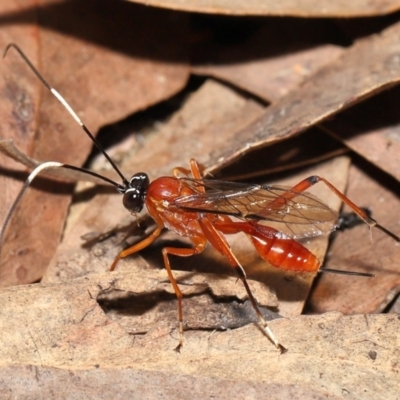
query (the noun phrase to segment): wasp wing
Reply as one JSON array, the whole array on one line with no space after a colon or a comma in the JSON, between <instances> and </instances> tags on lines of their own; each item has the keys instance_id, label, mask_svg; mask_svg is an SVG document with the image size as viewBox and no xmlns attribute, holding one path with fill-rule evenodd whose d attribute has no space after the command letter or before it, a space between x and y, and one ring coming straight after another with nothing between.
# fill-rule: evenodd
<instances>
[{"instance_id":1,"label":"wasp wing","mask_svg":"<svg viewBox=\"0 0 400 400\"><path fill-rule=\"evenodd\" d=\"M337 213L330 208L315 196L306 192L296 192L289 187L270 185L247 184L214 180L198 180L187 178L181 178L182 182L195 192L191 195L182 196L175 199L174 205L187 210L217 214L223 214L245 219L249 219L262 221L275 222L280 224L277 228L289 236L295 238L301 238L315 236L330 232L336 228Z\"/></svg>"}]
</instances>

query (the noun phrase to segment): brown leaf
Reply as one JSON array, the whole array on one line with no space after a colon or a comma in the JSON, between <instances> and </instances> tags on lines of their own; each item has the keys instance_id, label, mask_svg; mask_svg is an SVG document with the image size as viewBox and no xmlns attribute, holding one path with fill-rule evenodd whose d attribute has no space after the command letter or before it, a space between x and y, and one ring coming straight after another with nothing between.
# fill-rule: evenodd
<instances>
[{"instance_id":1,"label":"brown leaf","mask_svg":"<svg viewBox=\"0 0 400 400\"><path fill-rule=\"evenodd\" d=\"M193 73L201 75L208 75L231 82L238 87L254 94L268 101L273 102L286 95L291 90L295 88L306 78L321 67L337 57L343 52L339 47L331 45L325 45L317 48L309 49L293 53L285 54L262 60L253 60L240 62L206 66L193 66ZM269 77L264 80L264 76Z\"/></svg>"},{"instance_id":2,"label":"brown leaf","mask_svg":"<svg viewBox=\"0 0 400 400\"><path fill-rule=\"evenodd\" d=\"M43 1L40 7L28 4L24 7L2 3L1 14L11 25L2 32L5 44L11 41L18 43L44 75L70 102L94 133L101 126L170 97L184 86L188 77L185 49L182 45L187 20L184 15L176 18L169 12L121 2L113 3L102 1L94 3ZM85 160L92 145L57 101L44 89L15 52L11 51L1 67L9 71L2 74L3 112L1 137L14 139L16 145L32 157L41 160L54 160L79 165ZM13 233L9 230L3 250L3 263L0 284L5 285L34 281L40 278L58 243L70 197L64 195L72 188L49 185L46 181L41 187L46 192L30 189L12 221ZM6 197L9 205L20 188L20 183L11 184L8 180L1 185L7 187ZM27 28L18 26L37 16L34 33L27 34ZM36 38L30 45L20 37L27 37ZM8 208L5 203L0 221L3 221ZM38 221L49 221L45 230ZM10 168L13 164L7 163L5 167Z\"/></svg>"},{"instance_id":3,"label":"brown leaf","mask_svg":"<svg viewBox=\"0 0 400 400\"><path fill-rule=\"evenodd\" d=\"M380 15L393 12L400 8L399 2L394 0L375 0L371 1L361 0L352 0L351 2L342 0L337 0L333 2L328 0L323 1L297 0L283 0L278 2L273 0L249 0L245 2L238 0L234 1L230 0L204 0L200 1L186 0L129 0L131 1L143 4L180 10L208 13L234 15L265 15L286 16L309 17L350 17Z\"/></svg>"},{"instance_id":4,"label":"brown leaf","mask_svg":"<svg viewBox=\"0 0 400 400\"><path fill-rule=\"evenodd\" d=\"M269 107L264 114L250 125L234 134L229 141L229 145L212 153L208 164L215 164L217 168L232 162L242 155L255 149L302 132L313 125L345 108L393 85L400 80L400 65L397 61L400 43L400 24L396 23L386 30L379 36L370 37L357 43L340 57L321 69L297 89L293 91Z\"/></svg>"},{"instance_id":5,"label":"brown leaf","mask_svg":"<svg viewBox=\"0 0 400 400\"><path fill-rule=\"evenodd\" d=\"M337 115L335 119L323 122L323 128L340 141L357 153L361 155L370 162L400 181L400 165L399 161L400 147L400 117L398 111L398 106L400 99L400 91L398 87L392 89L381 94Z\"/></svg>"},{"instance_id":6,"label":"brown leaf","mask_svg":"<svg viewBox=\"0 0 400 400\"><path fill-rule=\"evenodd\" d=\"M343 53L345 49L337 45L329 44L334 36L331 25L319 20L268 19L259 27L260 21L254 21L254 25L259 28L253 33L233 43L220 42L216 33L212 36L206 35L195 55L195 65L191 68L195 74L208 75L224 80L269 102L274 102L287 94L323 66L328 64ZM230 29L226 35L235 34L235 27L240 33L240 28L247 32L242 26L246 27L244 20L242 25L227 25Z\"/></svg>"},{"instance_id":7,"label":"brown leaf","mask_svg":"<svg viewBox=\"0 0 400 400\"><path fill-rule=\"evenodd\" d=\"M193 68L195 73L208 74L227 81L268 101L275 101L295 88L308 76L312 75L318 68L329 63L345 51L345 48L324 44L334 36L331 25L309 20L283 21L272 20L265 23L244 41L227 45L218 44L217 40L207 42L199 57L198 65ZM355 151L391 174L397 174L396 149L396 134L392 132L396 128L398 99L396 97L397 90L393 89L388 95L384 93L336 115L334 120L325 121L321 127ZM378 27L372 24L363 24L365 36L383 27L383 20L377 20ZM265 43L265 37L279 37L279 41ZM360 32L351 31L349 37L360 37ZM383 127L375 132L371 132L371 126ZM350 28L359 26L353 22ZM282 167L280 162L276 168ZM251 157L248 162L255 159Z\"/></svg>"}]
</instances>

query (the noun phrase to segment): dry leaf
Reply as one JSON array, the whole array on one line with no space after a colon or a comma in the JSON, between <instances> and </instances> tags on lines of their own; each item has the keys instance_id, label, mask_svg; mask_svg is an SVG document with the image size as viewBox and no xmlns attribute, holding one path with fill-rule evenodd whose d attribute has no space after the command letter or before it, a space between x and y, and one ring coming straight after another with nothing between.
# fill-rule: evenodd
<instances>
[{"instance_id":1,"label":"dry leaf","mask_svg":"<svg viewBox=\"0 0 400 400\"><path fill-rule=\"evenodd\" d=\"M0 386L0 395L8 396L12 395L18 398L25 396L28 390L21 382L29 382L29 392L32 398L45 398L50 400L62 398L79 399L93 398L106 400L111 398L126 399L138 398L171 400L187 398L189 395L191 399L217 398L222 399L231 399L240 396L245 398L263 398L267 392L270 398L278 398L282 400L289 400L295 398L306 398L315 397L316 391L325 399L329 400L343 398L338 396L330 395L323 389L311 389L298 385L289 385L265 382L237 381L230 379L217 379L212 377L194 376L183 374L174 374L170 372L163 372L129 369L108 370L96 369L72 371L46 367L14 366L0 369ZM57 381L57 388L53 389Z\"/></svg>"},{"instance_id":2,"label":"dry leaf","mask_svg":"<svg viewBox=\"0 0 400 400\"><path fill-rule=\"evenodd\" d=\"M95 384L90 390L95 398L104 385L95 383L101 378L117 391L120 399L133 397L140 389L135 380L142 375L153 382L149 393L156 398L171 390L169 385L159 387L153 394L154 382L176 382L176 393L187 393L185 382L192 382L192 376L208 385L202 392L213 389L219 394L218 387L235 386L249 396L249 386L257 392L266 388L281 399L294 393L330 398L345 396L352 399L375 398L384 386L384 397L395 398L400 388L398 377L398 362L400 343L397 333L400 328L400 320L397 315L358 315L345 317L338 313L331 313L320 316L305 316L271 321L269 325L290 350L281 356L254 325L226 332L185 331L185 342L180 354L173 351L176 342L175 333L161 321L154 330L144 335L133 335L127 332L116 322L109 319L97 303L96 298L100 292L119 282L127 282L129 275L108 274L50 285L33 285L3 289L0 293L1 308L0 313L0 370L1 390L9 390L8 395L19 393L24 383L17 384L10 372L15 371L30 380L33 372L33 382L43 382L40 393L44 393L57 381L57 393L63 393L68 382L56 380L63 375L54 370L67 371L79 379L79 383L70 388L77 396L91 382ZM23 370L22 366L31 366L35 371ZM154 287L151 279L145 285ZM128 377L137 378L128 383ZM118 392L120 384L124 389Z\"/></svg>"},{"instance_id":3,"label":"dry leaf","mask_svg":"<svg viewBox=\"0 0 400 400\"><path fill-rule=\"evenodd\" d=\"M257 28L254 33L249 29L251 34L247 37L245 28L246 20L241 24L225 27L228 31L225 35L235 35L235 27L238 32L244 31L243 38L232 43L221 42L218 37L218 30L211 36L204 33L205 38L199 45L195 55L195 65L191 68L195 74L209 75L228 82L255 95L268 102L274 102L299 86L301 82L314 74L319 68L330 63L346 50L338 45L331 44L333 35L332 26L319 20L268 19L264 21L255 20L253 25Z\"/></svg>"},{"instance_id":4,"label":"dry leaf","mask_svg":"<svg viewBox=\"0 0 400 400\"><path fill-rule=\"evenodd\" d=\"M194 69L195 73L208 74L227 81L236 86L252 93L267 101L275 101L295 88L308 76L311 82L315 81L312 73L323 66L330 63L346 50L337 46L326 45L334 35L331 25L319 21L287 20L280 21L272 20L262 24L248 39L229 45L218 44L217 40L207 42ZM391 174L397 174L396 135L397 107L397 92L394 88L388 93L384 93L336 116L334 120L325 121L320 127L329 132L355 151ZM383 27L381 20L379 26L362 24L366 31L363 35L369 34ZM279 41L265 43L265 38L279 37ZM343 85L333 93L336 95L347 88ZM361 33L350 32L347 37L356 37ZM364 51L369 52L367 42L371 39L365 39ZM347 65L343 64L343 75L345 79ZM370 127L383 127L374 133ZM282 101L282 108L286 107L286 102ZM382 75L386 75L386 70L381 70ZM247 162L254 160L254 154Z\"/></svg>"},{"instance_id":5,"label":"dry leaf","mask_svg":"<svg viewBox=\"0 0 400 400\"><path fill-rule=\"evenodd\" d=\"M286 96L269 107L262 116L242 130L236 132L230 139L224 149L218 149L210 155L209 165L216 164L216 169L232 162L244 154L255 149L302 132L311 126L318 123L337 112L395 84L400 80L400 64L398 60L398 53L400 49L400 24L398 23L387 29L379 36L370 37L359 42L328 65L321 69L297 89L292 91Z\"/></svg>"},{"instance_id":6,"label":"dry leaf","mask_svg":"<svg viewBox=\"0 0 400 400\"><path fill-rule=\"evenodd\" d=\"M273 0L249 0L245 2L238 0L234 1L230 0L204 0L200 1L186 0L130 0L130 1L158 7L162 7L185 11L189 11L218 14L237 15L264 15L310 17L351 17L380 15L393 12L400 8L399 2L394 0L353 0L350 2L342 0L337 0L333 2L328 0L312 1L314 0L282 0L278 2Z\"/></svg>"},{"instance_id":7,"label":"dry leaf","mask_svg":"<svg viewBox=\"0 0 400 400\"><path fill-rule=\"evenodd\" d=\"M400 117L398 111L398 106L400 98L400 89L396 87L362 103L336 116L334 120L323 122L323 128L336 138L341 141L347 146L365 158L370 162L400 181L400 165L399 161L400 147Z\"/></svg>"},{"instance_id":8,"label":"dry leaf","mask_svg":"<svg viewBox=\"0 0 400 400\"><path fill-rule=\"evenodd\" d=\"M335 310L348 314L355 313L370 313L383 311L399 292L400 288L400 265L398 261L400 252L400 247L393 240L374 228L370 232L364 224L343 232L335 237L332 243L325 266L330 268L347 270L351 269L376 274L375 278L362 279L326 274L322 275L309 300L309 309L314 312L323 312ZM398 209L398 202L399 191L395 192L390 188L396 187L391 179L387 179L383 174L377 175L377 181L371 180L371 175L356 166L352 166L347 193L350 198L361 206L370 207L373 217L390 230L399 234L400 226L398 219L394 218L393 210Z\"/></svg>"}]
</instances>

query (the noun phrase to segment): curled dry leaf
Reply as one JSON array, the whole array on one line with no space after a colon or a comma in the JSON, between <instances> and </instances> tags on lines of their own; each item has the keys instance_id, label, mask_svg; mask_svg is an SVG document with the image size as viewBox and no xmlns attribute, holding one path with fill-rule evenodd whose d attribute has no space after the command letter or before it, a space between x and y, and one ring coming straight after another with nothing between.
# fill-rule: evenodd
<instances>
[{"instance_id":1,"label":"curled dry leaf","mask_svg":"<svg viewBox=\"0 0 400 400\"><path fill-rule=\"evenodd\" d=\"M269 107L262 116L244 129L232 135L227 146L223 149L217 150L210 155L209 165L214 165L218 168L232 162L244 154L255 149L302 132L313 125L319 123L328 117L378 92L395 85L400 79L400 64L398 60L398 53L400 49L400 24L398 23L387 29L380 35L367 38L357 43L328 65L322 68L299 87Z\"/></svg>"},{"instance_id":2,"label":"curled dry leaf","mask_svg":"<svg viewBox=\"0 0 400 400\"><path fill-rule=\"evenodd\" d=\"M269 102L276 101L298 86L303 81L308 78L312 83L315 79L313 75L318 69L333 62L334 59L347 52L345 48L325 43L331 41L332 35L331 26L320 21L300 20L293 21L288 20L278 21L272 20L264 24L245 40L228 46L216 45L211 41L206 43L193 69L194 73L211 75L228 82ZM398 141L396 133L399 118L397 110L398 98L398 90L394 88L336 115L334 119L324 121L319 127L328 132L354 151L394 176L398 177L397 146ZM269 42L266 47L265 39L269 37L280 37L279 41ZM346 90L346 85L342 84L333 94ZM343 64L343 79L346 80L347 65ZM368 43L370 39L365 39L364 51L369 52ZM379 73L385 77L387 71L382 67ZM329 91L329 81L325 90ZM386 54L381 54L383 61ZM323 72L317 72L317 77Z\"/></svg>"},{"instance_id":3,"label":"curled dry leaf","mask_svg":"<svg viewBox=\"0 0 400 400\"><path fill-rule=\"evenodd\" d=\"M337 139L341 141L348 147L366 159L370 162L400 181L400 165L399 161L400 147L400 116L398 112L398 106L400 99L400 89L396 87L390 90L376 96L338 115L332 120L323 122L322 128L327 132Z\"/></svg>"},{"instance_id":4,"label":"curled dry leaf","mask_svg":"<svg viewBox=\"0 0 400 400\"><path fill-rule=\"evenodd\" d=\"M282 0L278 2L273 0L248 0L245 2L238 0L204 0L200 1L186 0L129 0L135 2L158 7L162 7L185 11L189 11L218 14L237 15L265 15L286 16L309 17L351 17L380 15L393 12L400 8L400 3L396 0L353 0L350 2L343 0L337 0L333 2L328 0L314 1L316 0Z\"/></svg>"}]
</instances>

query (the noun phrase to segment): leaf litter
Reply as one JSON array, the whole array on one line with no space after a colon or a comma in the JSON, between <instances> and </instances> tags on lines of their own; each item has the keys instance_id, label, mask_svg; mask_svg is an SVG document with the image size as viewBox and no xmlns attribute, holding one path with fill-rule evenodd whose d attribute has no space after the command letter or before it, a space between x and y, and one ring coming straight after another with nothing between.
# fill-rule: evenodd
<instances>
[{"instance_id":1,"label":"leaf litter","mask_svg":"<svg viewBox=\"0 0 400 400\"><path fill-rule=\"evenodd\" d=\"M106 272L121 243L129 239L124 236L131 222L120 204L120 198L105 191L78 210L71 223L41 285L4 289L0 293L4 297L2 313L3 355L2 381L16 393L21 389L10 377L10 371L18 365L28 364L51 374L50 382L67 369L83 379L83 385L93 379L99 382L96 372L110 367L101 381L130 386L125 377L117 379L114 372L130 365L132 374L168 386L177 379L178 386L170 392L176 396L193 374L215 390L220 387L227 398L233 382L251 384L255 394L269 389L281 399L293 393L341 398L344 389L350 398L356 398L384 387L393 394L398 392L396 357L399 349L398 318L392 315L358 315L345 317L334 312L318 316L300 316L313 277L280 275L278 271L268 271L255 257L254 250L245 247L240 239L232 243L248 268L257 299L290 318L270 322L275 333L290 350L281 357L253 325L226 332L209 332L206 327L222 327L224 320L196 319L189 324L195 330L186 332L183 356L177 356L172 350L176 345L174 305L170 303L164 319L158 298L155 316L145 321L145 327L140 329L132 308L127 318L100 306L99 293L112 289L137 299L147 295L150 302L155 293L171 291L158 256L162 242L141 256L124 260L113 275ZM367 37L347 49L339 49L340 56L325 65L316 63L320 69L305 76L306 81L298 86L290 78L287 95L270 97L274 103L266 109L255 100L211 80L206 83L184 103L184 108L147 138L133 160L123 162L123 171L147 170L152 177L168 173L176 165L187 167L188 158L194 157L215 171L226 165L222 160L246 160L244 154L254 147L264 147L264 158L274 158L272 142L296 135L337 112L396 84L398 80L396 58L397 24L378 36ZM314 311L341 310L346 313L381 311L396 294L398 267L395 261L398 248L388 239L373 231L374 242L370 245L368 229L363 225L336 235L326 266L342 268L386 271L368 282L362 278L322 276L312 293L308 308ZM374 218L398 234L398 225L391 211L399 207L394 180L386 181L379 172L361 162L350 168L349 197L362 206L371 206ZM188 292L188 319L196 313L232 313L232 320L236 318L234 309L213 308L216 300L208 293L218 287L208 276L212 271L217 282L230 270L209 251L189 262L195 273L177 272ZM349 159L342 157L318 169L300 170L299 174L338 174L330 179L342 189L346 185ZM119 227L121 232L90 247L82 247L81 236L90 233L111 231ZM222 296L241 302L240 285L233 284L227 292L223 279ZM318 238L316 253L322 260L328 238ZM279 305L271 292L270 300L263 300L260 293L267 294L267 286L275 284ZM387 159L383 156L374 163L387 172ZM262 120L267 123L268 135L256 130ZM237 86L261 97L241 81ZM186 266L174 259L172 264L185 271ZM354 149L363 157L361 146L353 145ZM135 324L125 325L131 314ZM51 384L41 377L46 388ZM19 369L21 377L28 373ZM166 236L164 241L177 239ZM264 387L268 375L269 386ZM319 197L323 188L317 188Z\"/></svg>"}]
</instances>

